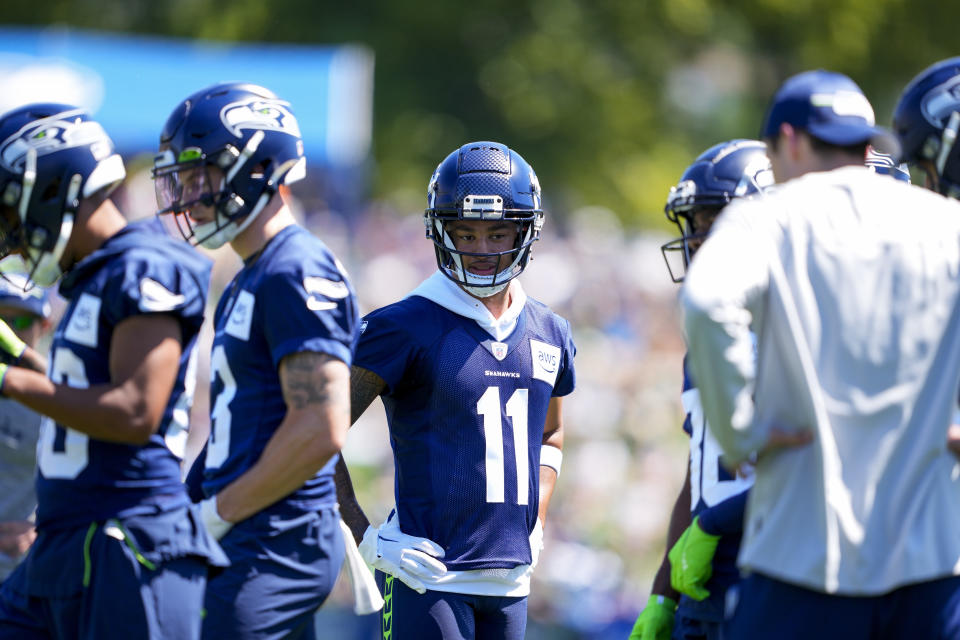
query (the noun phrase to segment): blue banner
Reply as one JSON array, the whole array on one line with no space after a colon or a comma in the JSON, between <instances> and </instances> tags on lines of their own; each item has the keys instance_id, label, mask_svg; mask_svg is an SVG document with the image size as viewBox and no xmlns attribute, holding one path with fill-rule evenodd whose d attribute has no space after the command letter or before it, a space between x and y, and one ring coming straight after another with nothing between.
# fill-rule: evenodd
<instances>
[{"instance_id":1,"label":"blue banner","mask_svg":"<svg viewBox=\"0 0 960 640\"><path fill-rule=\"evenodd\" d=\"M220 81L243 81L263 85L291 104L300 125L306 152L312 163L339 170L359 166L369 155L372 130L373 52L362 46L307 46L210 42L63 29L0 28L0 112L29 102L48 101L72 103L90 109L125 154L155 151L162 125L179 101L198 89Z\"/></svg>"}]
</instances>

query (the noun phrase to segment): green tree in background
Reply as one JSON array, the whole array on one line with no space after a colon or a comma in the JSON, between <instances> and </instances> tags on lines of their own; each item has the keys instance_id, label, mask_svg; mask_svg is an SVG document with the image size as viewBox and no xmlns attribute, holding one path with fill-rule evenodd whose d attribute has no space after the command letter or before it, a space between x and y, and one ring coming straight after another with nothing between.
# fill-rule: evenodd
<instances>
[{"instance_id":1,"label":"green tree in background","mask_svg":"<svg viewBox=\"0 0 960 640\"><path fill-rule=\"evenodd\" d=\"M5 7L4 22L23 25L64 24L76 27L207 39L318 44L356 42L369 46L376 54L373 197L390 199L405 211L422 207L426 177L441 158L465 140L496 139L513 145L536 167L555 213L590 204L608 207L631 226L661 226L664 195L695 154L722 139L756 136L769 95L787 75L818 66L844 72L857 80L874 103L880 123L888 123L893 103L907 80L933 61L956 54L954 26L960 18L960 4L919 0L489 0L485 2L365 0L351 4L300 0L167 0L36 0Z\"/></svg>"}]
</instances>

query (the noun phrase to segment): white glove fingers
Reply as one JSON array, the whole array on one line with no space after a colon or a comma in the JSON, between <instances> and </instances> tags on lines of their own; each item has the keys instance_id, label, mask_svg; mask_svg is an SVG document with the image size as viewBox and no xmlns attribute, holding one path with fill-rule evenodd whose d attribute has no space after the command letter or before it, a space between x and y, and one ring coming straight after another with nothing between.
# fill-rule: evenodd
<instances>
[{"instance_id":1,"label":"white glove fingers","mask_svg":"<svg viewBox=\"0 0 960 640\"><path fill-rule=\"evenodd\" d=\"M400 555L400 561L404 569L414 575L424 578L439 578L446 574L447 570L443 563L428 555L412 550L403 550Z\"/></svg>"},{"instance_id":2,"label":"white glove fingers","mask_svg":"<svg viewBox=\"0 0 960 640\"><path fill-rule=\"evenodd\" d=\"M410 549L426 554L435 558L444 558L445 552L441 546L429 539L410 536L404 536L403 546Z\"/></svg>"}]
</instances>

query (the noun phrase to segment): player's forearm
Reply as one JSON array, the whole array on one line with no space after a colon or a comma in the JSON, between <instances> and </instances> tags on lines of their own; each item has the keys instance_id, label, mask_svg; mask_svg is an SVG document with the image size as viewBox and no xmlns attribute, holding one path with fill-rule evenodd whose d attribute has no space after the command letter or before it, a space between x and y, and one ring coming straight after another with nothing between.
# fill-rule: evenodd
<instances>
[{"instance_id":1,"label":"player's forearm","mask_svg":"<svg viewBox=\"0 0 960 640\"><path fill-rule=\"evenodd\" d=\"M71 429L85 434L97 440L138 445L144 444L159 426L163 411L150 410L143 395L132 381L119 385L98 385L86 388L79 388L55 384L43 374L18 367L9 367L3 382L3 394ZM174 382L172 378L164 396L169 397Z\"/></svg>"},{"instance_id":2,"label":"player's forearm","mask_svg":"<svg viewBox=\"0 0 960 640\"><path fill-rule=\"evenodd\" d=\"M47 358L28 345L17 363L17 366L44 374L47 370Z\"/></svg>"},{"instance_id":3,"label":"player's forearm","mask_svg":"<svg viewBox=\"0 0 960 640\"><path fill-rule=\"evenodd\" d=\"M651 593L664 596L675 601L679 601L680 593L672 588L670 580L671 567L665 553L661 563L656 574L651 589Z\"/></svg>"},{"instance_id":4,"label":"player's forearm","mask_svg":"<svg viewBox=\"0 0 960 640\"><path fill-rule=\"evenodd\" d=\"M239 522L275 503L300 488L322 468L332 457L338 453L344 442L347 428L346 407L340 409L330 408L319 417L306 415L299 411L296 415L288 414L269 441L258 461L247 471L217 494L217 508L220 516L230 522Z\"/></svg>"},{"instance_id":5,"label":"player's forearm","mask_svg":"<svg viewBox=\"0 0 960 640\"><path fill-rule=\"evenodd\" d=\"M546 513L559 475L560 463L562 459L558 454L563 448L564 434L562 414L562 397L552 397L549 403L545 421L541 449L541 465L539 471L539 505L538 516L545 527L546 524ZM551 452L555 455L546 455ZM554 469L553 465L557 465Z\"/></svg>"},{"instance_id":6,"label":"player's forearm","mask_svg":"<svg viewBox=\"0 0 960 640\"><path fill-rule=\"evenodd\" d=\"M684 484L679 493L672 510L667 532L666 546L661 564L654 579L652 587L652 593L666 596L677 602L681 593L672 588L670 575L671 569L667 554L690 524L692 520L691 513L691 488L690 465L688 464Z\"/></svg>"},{"instance_id":7,"label":"player's forearm","mask_svg":"<svg viewBox=\"0 0 960 640\"><path fill-rule=\"evenodd\" d=\"M362 541L364 533L371 524L357 501L349 471L344 460L341 455L336 464L334 477L336 486L338 502L342 519L348 525L355 540L358 544Z\"/></svg>"},{"instance_id":8,"label":"player's forearm","mask_svg":"<svg viewBox=\"0 0 960 640\"><path fill-rule=\"evenodd\" d=\"M538 516L545 527L546 525L546 515L558 476L555 470L549 466L541 465L539 468L539 503Z\"/></svg>"}]
</instances>

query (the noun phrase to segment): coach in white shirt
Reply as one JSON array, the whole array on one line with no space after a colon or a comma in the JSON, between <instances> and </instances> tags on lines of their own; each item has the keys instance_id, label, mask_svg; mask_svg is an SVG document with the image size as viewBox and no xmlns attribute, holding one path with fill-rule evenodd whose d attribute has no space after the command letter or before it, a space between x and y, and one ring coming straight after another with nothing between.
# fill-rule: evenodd
<instances>
[{"instance_id":1,"label":"coach in white shirt","mask_svg":"<svg viewBox=\"0 0 960 640\"><path fill-rule=\"evenodd\" d=\"M682 298L690 363L699 385L705 416L731 465L758 451L755 486L749 501L739 564L747 573L736 602L729 602L726 638L843 638L960 638L955 612L960 606L960 466L945 444L960 385L960 205L927 190L874 173L863 166L866 144L889 148L889 136L875 127L872 107L854 82L841 74L813 70L788 79L775 96L763 130L778 187L764 198L733 203L722 213L687 276ZM751 322L758 336L756 363L749 331ZM791 448L771 447L771 443L805 443Z\"/></svg>"}]
</instances>

